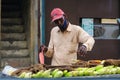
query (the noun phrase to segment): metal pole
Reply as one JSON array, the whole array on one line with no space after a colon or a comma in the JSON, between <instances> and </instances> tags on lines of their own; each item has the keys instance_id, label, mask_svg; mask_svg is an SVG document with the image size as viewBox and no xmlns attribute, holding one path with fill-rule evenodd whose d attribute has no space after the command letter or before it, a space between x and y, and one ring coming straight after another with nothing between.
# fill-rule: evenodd
<instances>
[{"instance_id":1,"label":"metal pole","mask_svg":"<svg viewBox=\"0 0 120 80\"><path fill-rule=\"evenodd\" d=\"M41 14L40 21L40 34L41 32L40 36L41 42L40 40L41 44L45 44L45 0L40 0L40 10Z\"/></svg>"}]
</instances>

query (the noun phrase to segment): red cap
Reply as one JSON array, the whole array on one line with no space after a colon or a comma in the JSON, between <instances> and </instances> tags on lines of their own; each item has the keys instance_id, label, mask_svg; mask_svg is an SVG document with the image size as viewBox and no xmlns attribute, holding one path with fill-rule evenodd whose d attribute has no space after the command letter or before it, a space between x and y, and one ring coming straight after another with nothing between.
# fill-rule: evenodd
<instances>
[{"instance_id":1,"label":"red cap","mask_svg":"<svg viewBox=\"0 0 120 80\"><path fill-rule=\"evenodd\" d=\"M60 8L54 8L51 12L52 22L63 17L64 13Z\"/></svg>"}]
</instances>

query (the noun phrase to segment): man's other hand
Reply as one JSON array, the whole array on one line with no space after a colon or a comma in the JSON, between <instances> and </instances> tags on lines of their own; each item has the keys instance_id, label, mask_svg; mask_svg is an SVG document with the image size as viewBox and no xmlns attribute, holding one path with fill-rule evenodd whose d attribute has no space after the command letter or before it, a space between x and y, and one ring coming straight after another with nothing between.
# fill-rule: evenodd
<instances>
[{"instance_id":1,"label":"man's other hand","mask_svg":"<svg viewBox=\"0 0 120 80\"><path fill-rule=\"evenodd\" d=\"M44 45L40 45L39 52L42 52L42 49L44 53L47 52L48 48Z\"/></svg>"},{"instance_id":2,"label":"man's other hand","mask_svg":"<svg viewBox=\"0 0 120 80\"><path fill-rule=\"evenodd\" d=\"M85 57L85 56L87 53L87 47L84 45L82 45L78 47L78 52L77 50L78 55Z\"/></svg>"}]
</instances>

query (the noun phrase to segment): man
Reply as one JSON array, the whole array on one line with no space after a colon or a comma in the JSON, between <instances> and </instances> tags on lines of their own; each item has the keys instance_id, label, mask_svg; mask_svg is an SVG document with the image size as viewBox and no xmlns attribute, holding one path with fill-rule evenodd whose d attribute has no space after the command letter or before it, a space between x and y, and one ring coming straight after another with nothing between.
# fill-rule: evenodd
<instances>
[{"instance_id":1,"label":"man","mask_svg":"<svg viewBox=\"0 0 120 80\"><path fill-rule=\"evenodd\" d=\"M79 26L71 24L67 19L66 14L59 8L54 8L51 12L52 22L56 24L56 28L55 26L51 31L50 41L47 49L43 50L45 51L45 54L44 55L48 57L52 57L52 61L51 65L71 65L72 60L76 60L77 58L77 54L81 56L86 56L84 55L88 52L86 51L91 51L93 47L95 41L93 37L91 36L86 32ZM40 49L41 52L41 47L45 47L46 46L41 46ZM79 44L82 43L82 44L80 47Z\"/></svg>"}]
</instances>

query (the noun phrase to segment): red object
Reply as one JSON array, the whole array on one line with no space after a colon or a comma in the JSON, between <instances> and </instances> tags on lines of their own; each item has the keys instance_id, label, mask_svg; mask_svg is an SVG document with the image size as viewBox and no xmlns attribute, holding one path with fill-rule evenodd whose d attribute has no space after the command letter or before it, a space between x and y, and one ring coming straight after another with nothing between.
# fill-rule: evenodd
<instances>
[{"instance_id":1,"label":"red object","mask_svg":"<svg viewBox=\"0 0 120 80\"><path fill-rule=\"evenodd\" d=\"M44 64L44 51L43 53L44 48L42 48L42 50L39 54L39 60L41 64Z\"/></svg>"},{"instance_id":2,"label":"red object","mask_svg":"<svg viewBox=\"0 0 120 80\"><path fill-rule=\"evenodd\" d=\"M64 13L60 8L57 8L53 9L51 13L52 21L52 22L63 17Z\"/></svg>"}]
</instances>

